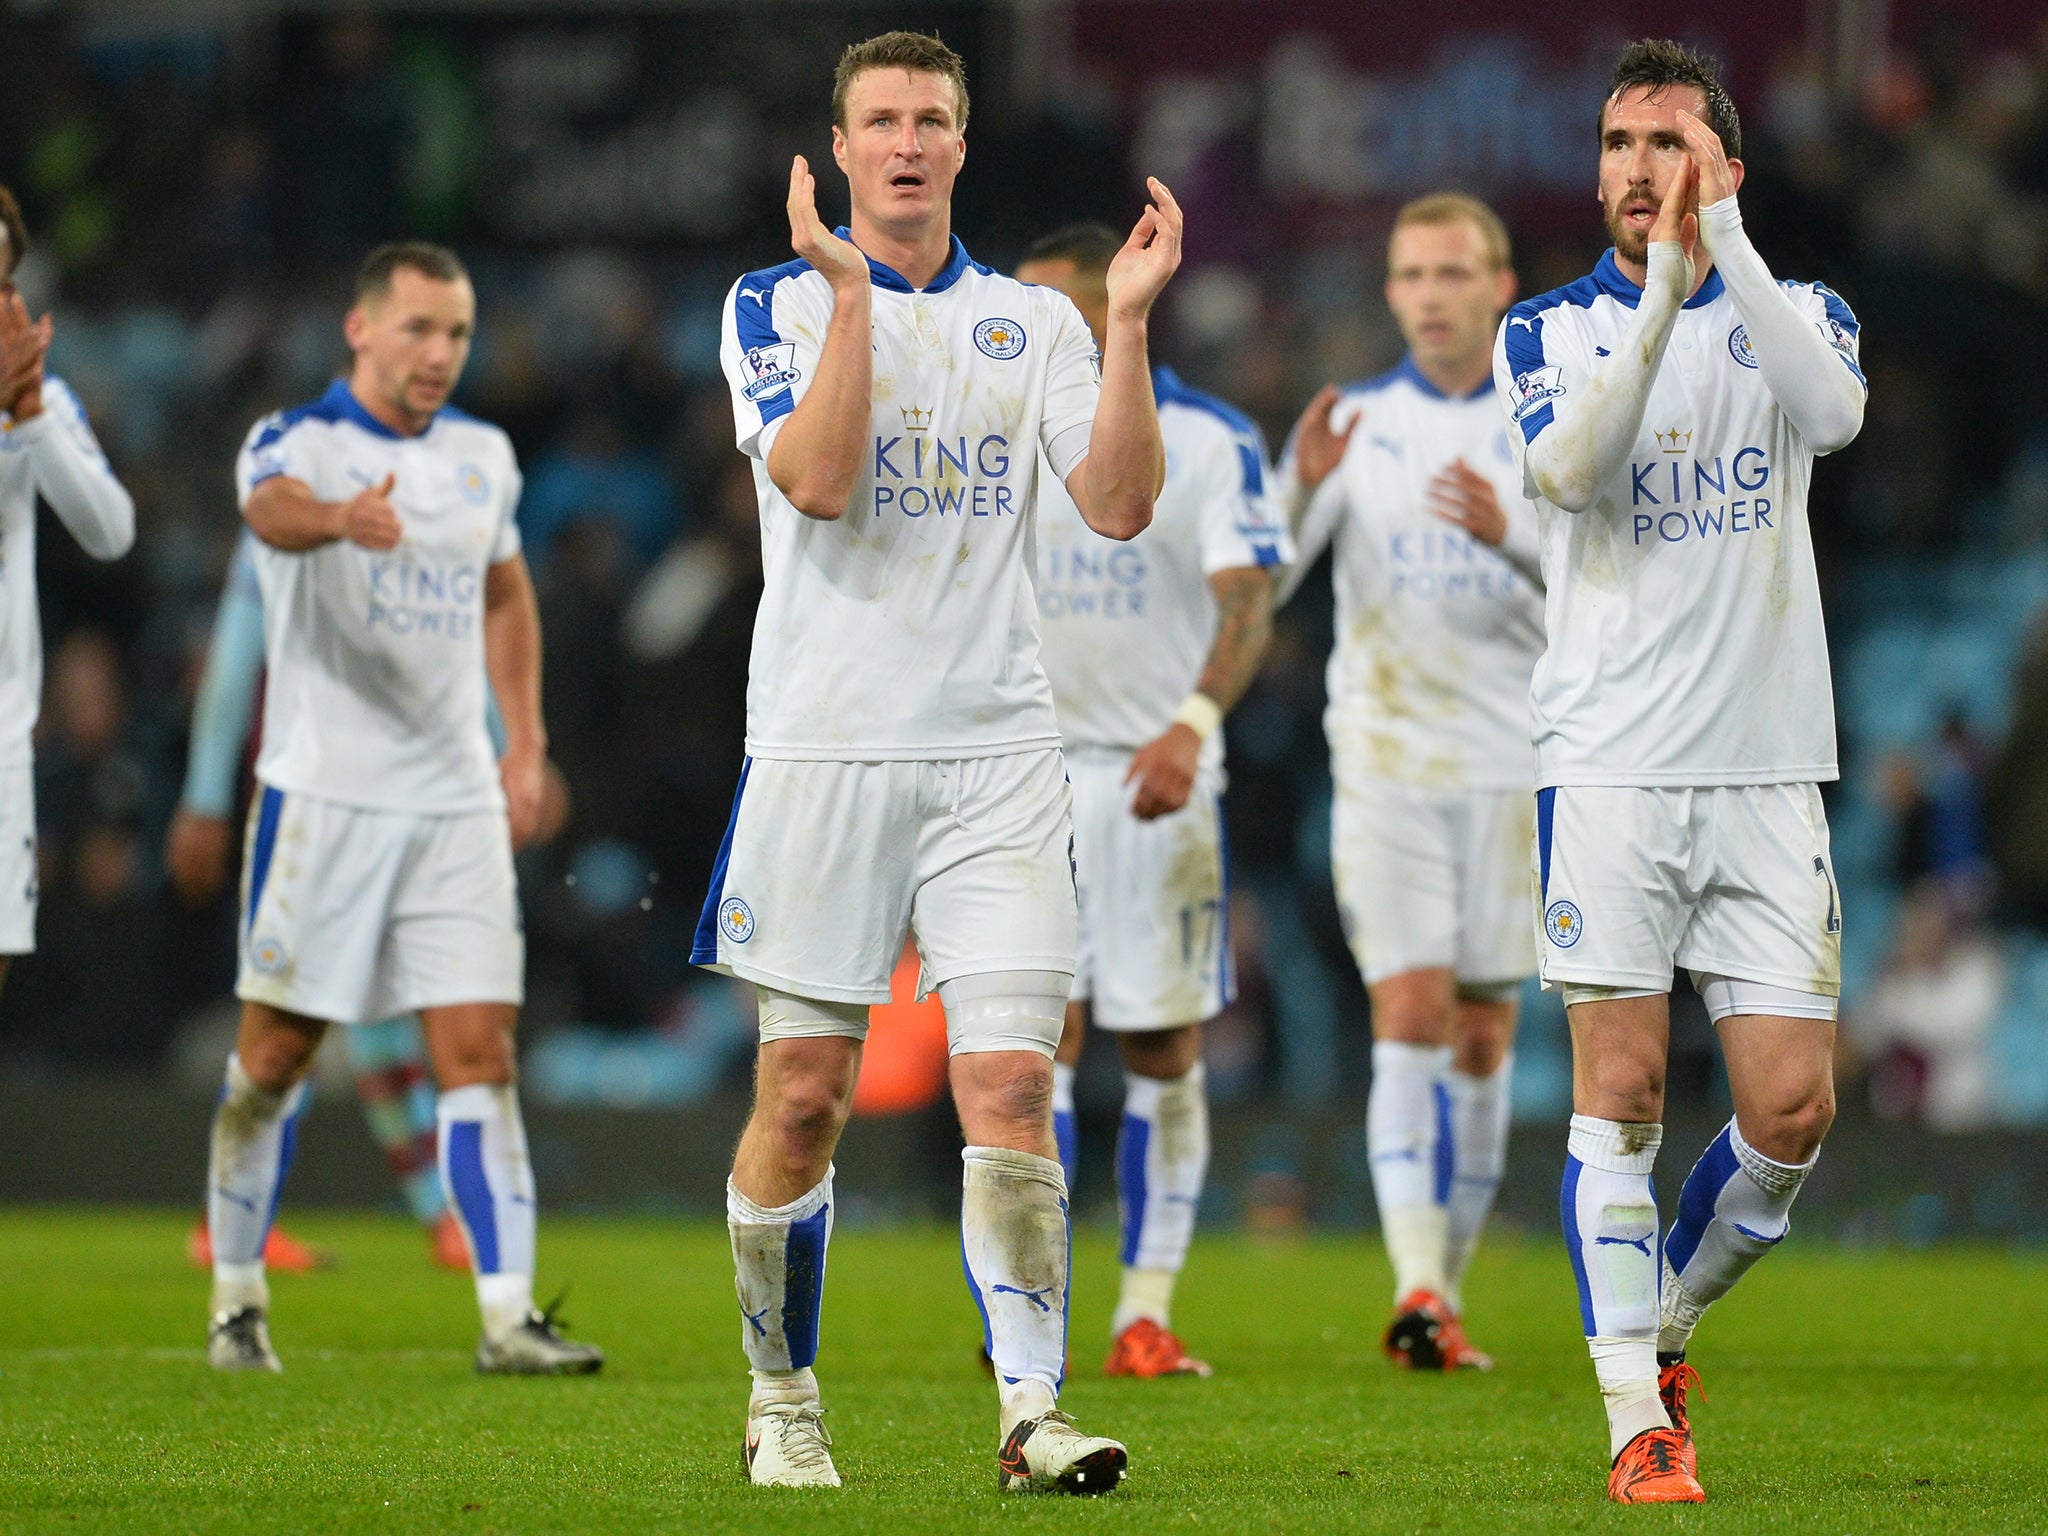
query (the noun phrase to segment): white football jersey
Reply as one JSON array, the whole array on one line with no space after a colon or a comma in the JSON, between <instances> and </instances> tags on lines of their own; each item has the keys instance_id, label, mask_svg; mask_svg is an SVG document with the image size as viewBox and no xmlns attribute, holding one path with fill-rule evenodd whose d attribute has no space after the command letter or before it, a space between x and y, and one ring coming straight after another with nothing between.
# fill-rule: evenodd
<instances>
[{"instance_id":1,"label":"white football jersey","mask_svg":"<svg viewBox=\"0 0 2048 1536\"><path fill-rule=\"evenodd\" d=\"M1431 512L1424 496L1428 484L1458 458L1491 482L1509 523L1508 544L1534 551L1536 515L1523 490L1491 382L1463 398L1448 397L1406 360L1389 374L1345 391L1332 414L1333 427L1353 432L1342 461L1315 491L1299 536L1303 568L1334 541L1335 641L1327 673L1326 730L1339 771L1437 789L1534 790L1529 706L1530 674L1544 647L1542 591L1503 554Z\"/></svg>"},{"instance_id":2,"label":"white football jersey","mask_svg":"<svg viewBox=\"0 0 2048 1536\"><path fill-rule=\"evenodd\" d=\"M134 504L110 468L75 395L59 378L45 376L42 416L18 425L9 414L0 411L0 766L30 762L32 734L38 721L43 679L43 653L36 574L36 511L39 493L92 555L109 559L128 549L134 533Z\"/></svg>"},{"instance_id":3,"label":"white football jersey","mask_svg":"<svg viewBox=\"0 0 2048 1536\"><path fill-rule=\"evenodd\" d=\"M1535 672L1533 694L1538 786L1711 786L1832 780L1838 776L1830 671L1807 509L1814 454L1766 388L1738 313L1716 271L1680 310L1655 376L1636 445L1588 510L1575 516L1539 499L1548 646ZM1642 291L1619 270L1611 249L1588 277L1513 307L1496 341L1495 376L1518 460L1627 333ZM1819 284L1784 283L1859 379L1857 321L1840 298Z\"/></svg>"},{"instance_id":4,"label":"white football jersey","mask_svg":"<svg viewBox=\"0 0 2048 1536\"><path fill-rule=\"evenodd\" d=\"M1155 367L1152 378L1168 465L1151 526L1129 542L1112 541L1089 528L1063 485L1049 478L1040 487L1037 597L1045 656L1062 738L1069 749L1134 750L1162 734L1198 680L1215 639L1218 612L1208 577L1222 569L1279 566L1291 558L1290 542L1269 505L1270 471L1262 438L1254 423L1228 405L1187 387L1170 370ZM1223 753L1221 730L1204 743L1204 761L1220 765Z\"/></svg>"},{"instance_id":5,"label":"white football jersey","mask_svg":"<svg viewBox=\"0 0 2048 1536\"><path fill-rule=\"evenodd\" d=\"M872 259L872 437L846 511L836 522L805 517L773 485L766 462L777 431L809 387L833 311L829 283L801 259L743 277L726 297L721 354L733 398L738 446L755 461L765 580L749 660L747 751L754 757L854 761L960 759L1058 746L1058 728L1043 666L1033 585L1033 541L1043 462L1060 481L1085 457L1099 392L1097 348L1076 308L1057 290L1025 285L971 261L956 236L948 264L921 290Z\"/></svg>"},{"instance_id":6,"label":"white football jersey","mask_svg":"<svg viewBox=\"0 0 2048 1536\"><path fill-rule=\"evenodd\" d=\"M252 429L236 463L241 504L259 484L280 474L302 481L322 500L345 500L395 474L390 499L403 527L403 541L390 552L373 551L344 539L296 554L258 543L254 551L266 632L266 694L258 778L278 790L366 808L439 815L504 808L504 797L485 722L487 682L483 627L487 567L519 555L521 544L514 517L522 483L511 444L501 429L446 408L418 436L406 437L379 423L339 380L315 402L266 417Z\"/></svg>"}]
</instances>

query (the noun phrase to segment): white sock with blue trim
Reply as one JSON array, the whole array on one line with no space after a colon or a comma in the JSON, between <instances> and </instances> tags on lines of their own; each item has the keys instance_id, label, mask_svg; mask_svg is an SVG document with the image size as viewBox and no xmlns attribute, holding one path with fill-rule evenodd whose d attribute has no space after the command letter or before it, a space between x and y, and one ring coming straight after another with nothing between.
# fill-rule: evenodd
<instances>
[{"instance_id":1,"label":"white sock with blue trim","mask_svg":"<svg viewBox=\"0 0 2048 1536\"><path fill-rule=\"evenodd\" d=\"M1681 1192L1677 1214L1665 1247L1658 1352L1663 1355L1682 1355L1705 1308L1724 1295L1751 1266L1788 1234L1790 1207L1815 1160L1795 1166L1774 1161L1747 1144L1732 1118L1693 1167Z\"/></svg>"},{"instance_id":2,"label":"white sock with blue trim","mask_svg":"<svg viewBox=\"0 0 2048 1536\"><path fill-rule=\"evenodd\" d=\"M1609 1418L1611 1458L1645 1429L1670 1426L1657 1389L1659 1223L1651 1177L1662 1134L1662 1125L1624 1123L1573 1115L1561 1196L1561 1219L1578 1289L1582 1323Z\"/></svg>"},{"instance_id":3,"label":"white sock with blue trim","mask_svg":"<svg viewBox=\"0 0 2048 1536\"><path fill-rule=\"evenodd\" d=\"M1121 1290L1110 1327L1113 1339L1142 1317L1170 1327L1171 1296L1190 1244L1211 1149L1203 1067L1198 1062L1182 1077L1166 1080L1125 1072L1126 1096L1116 1162L1121 1222Z\"/></svg>"},{"instance_id":4,"label":"white sock with blue trim","mask_svg":"<svg viewBox=\"0 0 2048 1536\"><path fill-rule=\"evenodd\" d=\"M1052 1065L1052 1107L1055 1139L1064 1176L1071 1191L1078 1178L1078 1123L1076 1114L1074 1092L1076 1068L1056 1061Z\"/></svg>"},{"instance_id":5,"label":"white sock with blue trim","mask_svg":"<svg viewBox=\"0 0 2048 1536\"><path fill-rule=\"evenodd\" d=\"M1451 1048L1378 1040L1372 1048L1372 1078L1368 1094L1366 1124L1371 1175L1382 1233L1394 1272L1394 1298L1396 1305L1418 1289L1440 1294L1446 1290L1446 1212L1439 1190L1439 1171L1440 1079L1450 1070Z\"/></svg>"},{"instance_id":6,"label":"white sock with blue trim","mask_svg":"<svg viewBox=\"0 0 2048 1536\"><path fill-rule=\"evenodd\" d=\"M767 1405L816 1402L819 1392L813 1369L818 1352L826 1258L833 1221L833 1171L829 1165L824 1180L794 1201L776 1208L759 1205L727 1182L728 1222L742 1322L741 1341L753 1374L750 1417Z\"/></svg>"},{"instance_id":7,"label":"white sock with blue trim","mask_svg":"<svg viewBox=\"0 0 2048 1536\"><path fill-rule=\"evenodd\" d=\"M1070 1228L1066 1185L1058 1161L1011 1149L971 1145L963 1150L962 1250L964 1271L985 1323L985 1344L996 1372L1001 1400L1000 1434L1054 1406L1064 1373L1069 1292Z\"/></svg>"},{"instance_id":8,"label":"white sock with blue trim","mask_svg":"<svg viewBox=\"0 0 2048 1536\"><path fill-rule=\"evenodd\" d=\"M280 1094L264 1090L249 1077L235 1052L230 1054L212 1126L209 1159L207 1213L214 1263L212 1307L217 1314L246 1306L267 1307L269 1298L262 1253L294 1150L297 1117L307 1092L303 1082Z\"/></svg>"},{"instance_id":9,"label":"white sock with blue trim","mask_svg":"<svg viewBox=\"0 0 2048 1536\"><path fill-rule=\"evenodd\" d=\"M512 1085L477 1084L442 1092L437 1104L438 1154L444 1189L467 1237L484 1332L496 1338L520 1326L532 1312L536 1241L535 1190L516 1090Z\"/></svg>"},{"instance_id":10,"label":"white sock with blue trim","mask_svg":"<svg viewBox=\"0 0 2048 1536\"><path fill-rule=\"evenodd\" d=\"M1462 1279L1493 1206L1504 1171L1508 1136L1513 1055L1508 1052L1494 1073L1481 1077L1450 1069L1442 1080L1447 1102L1447 1131L1450 1143L1450 1186L1446 1202L1445 1270L1446 1296L1455 1311L1462 1312Z\"/></svg>"}]
</instances>

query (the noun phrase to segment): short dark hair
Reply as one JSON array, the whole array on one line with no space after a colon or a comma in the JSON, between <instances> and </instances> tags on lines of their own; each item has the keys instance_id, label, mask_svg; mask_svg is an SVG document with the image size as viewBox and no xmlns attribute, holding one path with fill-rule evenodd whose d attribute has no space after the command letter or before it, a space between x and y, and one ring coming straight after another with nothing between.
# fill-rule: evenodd
<instances>
[{"instance_id":1,"label":"short dark hair","mask_svg":"<svg viewBox=\"0 0 2048 1536\"><path fill-rule=\"evenodd\" d=\"M1595 130L1603 133L1607 103L1624 90L1645 86L1653 98L1669 87L1690 86L1701 90L1705 104L1703 120L1717 135L1728 158L1741 158L1741 127L1735 105L1719 77L1722 68L1718 60L1671 39L1639 39L1626 45L1616 64L1609 94L1602 102Z\"/></svg>"},{"instance_id":2,"label":"short dark hair","mask_svg":"<svg viewBox=\"0 0 2048 1536\"><path fill-rule=\"evenodd\" d=\"M404 241L381 245L369 253L359 269L355 280L354 303L367 304L388 294L395 274L400 269L414 270L433 280L444 282L467 281L467 270L455 252L445 246L423 241Z\"/></svg>"},{"instance_id":3,"label":"short dark hair","mask_svg":"<svg viewBox=\"0 0 2048 1536\"><path fill-rule=\"evenodd\" d=\"M0 282L11 278L29 248L30 242L26 224L16 197L6 185L0 183L0 227L4 227L8 245L6 266L0 273Z\"/></svg>"},{"instance_id":4,"label":"short dark hair","mask_svg":"<svg viewBox=\"0 0 2048 1536\"><path fill-rule=\"evenodd\" d=\"M831 103L833 123L843 129L848 126L845 117L846 98L850 85L860 74L874 69L893 68L938 74L951 81L956 95L955 131L964 131L968 116L968 96L964 60L935 35L897 29L847 46L836 65Z\"/></svg>"},{"instance_id":5,"label":"short dark hair","mask_svg":"<svg viewBox=\"0 0 2048 1536\"><path fill-rule=\"evenodd\" d=\"M1073 223L1054 230L1032 241L1021 257L1019 265L1040 261L1071 261L1077 271L1099 276L1105 274L1124 241L1113 229L1099 222L1087 221Z\"/></svg>"}]
</instances>

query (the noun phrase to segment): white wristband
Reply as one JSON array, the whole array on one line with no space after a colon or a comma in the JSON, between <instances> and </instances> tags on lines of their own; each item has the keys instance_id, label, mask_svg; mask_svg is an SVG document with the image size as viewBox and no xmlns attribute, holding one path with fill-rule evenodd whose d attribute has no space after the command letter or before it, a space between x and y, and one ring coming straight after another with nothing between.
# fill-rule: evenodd
<instances>
[{"instance_id":1,"label":"white wristband","mask_svg":"<svg viewBox=\"0 0 2048 1536\"><path fill-rule=\"evenodd\" d=\"M1215 701L1197 690L1186 697L1173 717L1173 723L1187 725L1199 739L1205 741L1221 726L1224 712Z\"/></svg>"}]
</instances>

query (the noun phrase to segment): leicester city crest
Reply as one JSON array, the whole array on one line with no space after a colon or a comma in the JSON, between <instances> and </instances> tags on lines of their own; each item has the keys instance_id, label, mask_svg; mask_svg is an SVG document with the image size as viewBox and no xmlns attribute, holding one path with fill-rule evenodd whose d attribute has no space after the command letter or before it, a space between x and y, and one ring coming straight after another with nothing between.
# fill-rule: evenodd
<instances>
[{"instance_id":1,"label":"leicester city crest","mask_svg":"<svg viewBox=\"0 0 2048 1536\"><path fill-rule=\"evenodd\" d=\"M1569 948L1579 940L1583 925L1580 910L1569 900L1559 900L1550 904L1545 913L1544 921L1546 933L1553 944L1561 948Z\"/></svg>"},{"instance_id":2,"label":"leicester city crest","mask_svg":"<svg viewBox=\"0 0 2048 1536\"><path fill-rule=\"evenodd\" d=\"M998 360L1010 360L1021 354L1026 344L1025 331L1015 321L1003 318L990 318L979 323L974 330L975 345L983 354Z\"/></svg>"},{"instance_id":3,"label":"leicester city crest","mask_svg":"<svg viewBox=\"0 0 2048 1536\"><path fill-rule=\"evenodd\" d=\"M1755 370L1759 366L1744 326L1739 324L1729 335L1728 346L1731 355L1738 364Z\"/></svg>"},{"instance_id":4,"label":"leicester city crest","mask_svg":"<svg viewBox=\"0 0 2048 1536\"><path fill-rule=\"evenodd\" d=\"M735 896L724 901L719 908L719 918L721 929L725 936L735 943L745 943L752 937L755 930L755 921L747 904Z\"/></svg>"}]
</instances>

